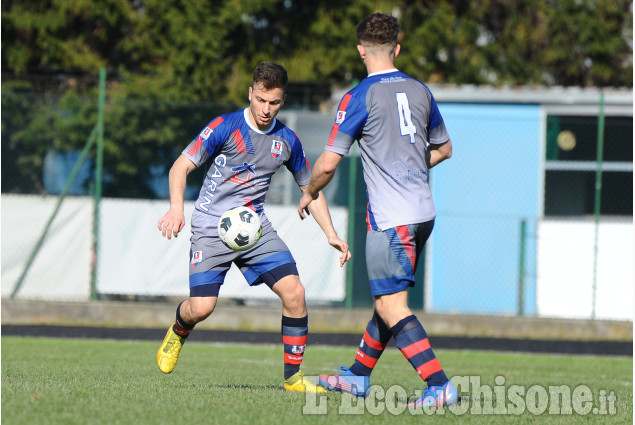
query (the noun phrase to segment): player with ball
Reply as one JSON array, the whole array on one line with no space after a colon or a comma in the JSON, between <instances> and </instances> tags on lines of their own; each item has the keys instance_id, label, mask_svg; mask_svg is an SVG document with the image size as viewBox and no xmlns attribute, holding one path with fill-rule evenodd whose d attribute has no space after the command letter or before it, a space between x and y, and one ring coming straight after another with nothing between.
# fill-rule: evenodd
<instances>
[{"instance_id":1,"label":"player with ball","mask_svg":"<svg viewBox=\"0 0 635 425\"><path fill-rule=\"evenodd\" d=\"M308 318L303 286L300 281L295 261L287 246L279 237L264 212L263 207L273 174L283 165L290 171L302 191L310 181L311 172L300 141L295 133L275 118L285 101L285 90L288 79L286 69L280 64L264 62L256 67L249 93L249 106L242 110L220 116L211 121L177 158L169 173L170 209L158 222L158 228L166 238L177 237L184 226L184 197L187 175L198 167L205 166L206 173L191 219L192 236L189 269L190 297L177 306L175 323L169 328L157 355L157 362L161 372L170 373L176 365L183 344L195 325L205 319L214 311L222 284L232 263L236 264L250 285L266 284L282 300L282 338L284 346L284 388L289 391L310 392L324 392L323 388L305 378L300 368L308 334ZM311 213L326 235L329 243L341 253L340 262L341 267L351 257L347 243L339 238L333 227L324 195L319 195L318 199L310 204Z\"/></svg>"}]
</instances>

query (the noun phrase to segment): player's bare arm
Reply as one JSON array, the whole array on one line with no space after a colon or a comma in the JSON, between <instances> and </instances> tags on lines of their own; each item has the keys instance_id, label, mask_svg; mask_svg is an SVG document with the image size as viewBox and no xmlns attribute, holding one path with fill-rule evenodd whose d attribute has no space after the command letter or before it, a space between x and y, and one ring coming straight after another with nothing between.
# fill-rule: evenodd
<instances>
[{"instance_id":1,"label":"player's bare arm","mask_svg":"<svg viewBox=\"0 0 635 425\"><path fill-rule=\"evenodd\" d=\"M163 237L167 237L170 240L172 236L177 237L179 233L185 225L184 211L184 194L186 186L187 175L196 168L195 164L183 155L180 155L175 162L170 170L169 175L170 209L158 222L158 228L161 232Z\"/></svg>"},{"instance_id":2,"label":"player's bare arm","mask_svg":"<svg viewBox=\"0 0 635 425\"><path fill-rule=\"evenodd\" d=\"M451 158L452 154L452 144L450 139L446 142L441 144L429 144L426 158L426 162L429 170L430 169L445 160Z\"/></svg>"},{"instance_id":3,"label":"player's bare arm","mask_svg":"<svg viewBox=\"0 0 635 425\"><path fill-rule=\"evenodd\" d=\"M318 194L332 179L339 164L344 156L330 151L323 151L319 158L315 163L312 172L310 183L302 187L303 195L299 204L298 211L301 219L306 218L306 213L312 213L308 207L311 202L316 199Z\"/></svg>"},{"instance_id":4,"label":"player's bare arm","mask_svg":"<svg viewBox=\"0 0 635 425\"><path fill-rule=\"evenodd\" d=\"M317 198L310 203L307 208L309 209L314 218L325 234L330 245L342 253L340 257L340 266L342 266L350 259L352 255L349 250L349 246L346 242L339 238L334 228L326 200L322 192L318 192ZM304 194L306 194L307 185L300 187Z\"/></svg>"}]
</instances>

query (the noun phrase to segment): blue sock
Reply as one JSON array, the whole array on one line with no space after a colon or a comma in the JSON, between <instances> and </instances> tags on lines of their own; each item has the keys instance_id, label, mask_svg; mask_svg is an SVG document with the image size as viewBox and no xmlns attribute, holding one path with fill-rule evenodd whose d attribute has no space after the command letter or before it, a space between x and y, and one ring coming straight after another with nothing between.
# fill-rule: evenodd
<instances>
[{"instance_id":1,"label":"blue sock","mask_svg":"<svg viewBox=\"0 0 635 425\"><path fill-rule=\"evenodd\" d=\"M403 319L394 326L391 331L395 337L397 347L398 347L424 381L430 386L443 386L448 380L438 360L431 349L426 332L416 316L412 315Z\"/></svg>"},{"instance_id":2,"label":"blue sock","mask_svg":"<svg viewBox=\"0 0 635 425\"><path fill-rule=\"evenodd\" d=\"M184 338L186 338L193 329L195 325L185 322L181 316L180 312L180 308L183 303L182 301L178 306L176 310L176 316L175 323L173 326L173 331L177 334Z\"/></svg>"},{"instance_id":3,"label":"blue sock","mask_svg":"<svg viewBox=\"0 0 635 425\"><path fill-rule=\"evenodd\" d=\"M375 310L373 316L368 323L366 330L363 336L356 354L354 364L350 367L350 371L359 376L370 376L379 358L385 349L387 344L392 336L390 330L384 322L379 316Z\"/></svg>"},{"instance_id":4,"label":"blue sock","mask_svg":"<svg viewBox=\"0 0 635 425\"><path fill-rule=\"evenodd\" d=\"M301 318L292 318L282 315L282 336L284 347L284 379L287 379L299 371L306 345L308 332L308 316Z\"/></svg>"}]
</instances>

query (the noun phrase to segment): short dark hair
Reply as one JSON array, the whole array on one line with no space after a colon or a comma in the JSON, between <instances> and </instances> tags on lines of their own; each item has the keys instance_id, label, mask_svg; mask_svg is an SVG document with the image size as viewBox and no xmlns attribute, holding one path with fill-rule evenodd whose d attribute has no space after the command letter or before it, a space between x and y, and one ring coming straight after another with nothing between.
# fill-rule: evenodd
<instances>
[{"instance_id":1,"label":"short dark hair","mask_svg":"<svg viewBox=\"0 0 635 425\"><path fill-rule=\"evenodd\" d=\"M357 35L360 45L364 43L374 45L384 45L391 44L393 47L397 45L397 41L400 28L397 18L380 13L376 13L367 17L358 24L356 30Z\"/></svg>"},{"instance_id":2,"label":"short dark hair","mask_svg":"<svg viewBox=\"0 0 635 425\"><path fill-rule=\"evenodd\" d=\"M288 81L288 77L286 69L280 64L269 62L262 62L254 69L253 80L253 86L260 82L267 91L275 88L281 88L285 91Z\"/></svg>"}]
</instances>

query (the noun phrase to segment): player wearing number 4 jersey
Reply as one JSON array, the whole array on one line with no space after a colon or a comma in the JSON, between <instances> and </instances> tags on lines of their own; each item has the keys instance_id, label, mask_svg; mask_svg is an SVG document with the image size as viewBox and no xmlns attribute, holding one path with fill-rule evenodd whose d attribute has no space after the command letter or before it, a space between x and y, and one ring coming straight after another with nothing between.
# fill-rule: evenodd
<instances>
[{"instance_id":1,"label":"player wearing number 4 jersey","mask_svg":"<svg viewBox=\"0 0 635 425\"><path fill-rule=\"evenodd\" d=\"M331 179L339 163L355 141L359 143L368 197L366 259L371 291L375 301L375 311L362 338L353 365L336 375L321 375L318 382L328 389L347 392L364 397L370 388L370 375L390 339L394 336L397 346L428 386L421 397L414 401L415 406L439 406L458 402L458 393L446 375L432 350L424 328L407 305L407 291L415 282L414 274L422 249L433 228L435 212L428 181L429 169L452 156L452 145L443 120L433 96L427 86L394 68L394 60L401 50L397 40L399 25L397 19L377 12L363 20L357 27L358 51L368 71L368 77L345 95L341 101L325 150L315 163L310 183L301 200L298 211L303 218L306 208Z\"/></svg>"},{"instance_id":2,"label":"player wearing number 4 jersey","mask_svg":"<svg viewBox=\"0 0 635 425\"><path fill-rule=\"evenodd\" d=\"M282 300L282 338L284 346L284 388L289 391L310 392L326 392L323 388L305 378L300 368L307 340L308 319L303 287L299 279L295 262L285 243L280 239L265 215L263 208L272 175L283 165L293 174L297 183L303 191L310 178L310 171L300 141L295 133L275 118L284 103L287 73L282 65L263 61L254 71L253 84L249 89L249 108L223 115L211 121L185 149L175 162L169 173L170 209L159 221L158 228L167 239L178 236L185 223L183 207L187 175L197 167L204 166L206 171L203 184L192 215L192 232L189 271L190 297L177 306L175 322L168 330L164 340L157 353L157 363L162 372L171 373L175 367L183 344L195 325L205 319L214 311L221 286L232 263L238 267L250 285L267 284ZM233 251L221 242L217 230L219 218L225 211L238 206L248 206L261 216L263 234L257 244L246 251ZM350 258L347 244L336 235L324 196L320 196L311 211L333 247L341 252L340 266Z\"/></svg>"}]
</instances>

